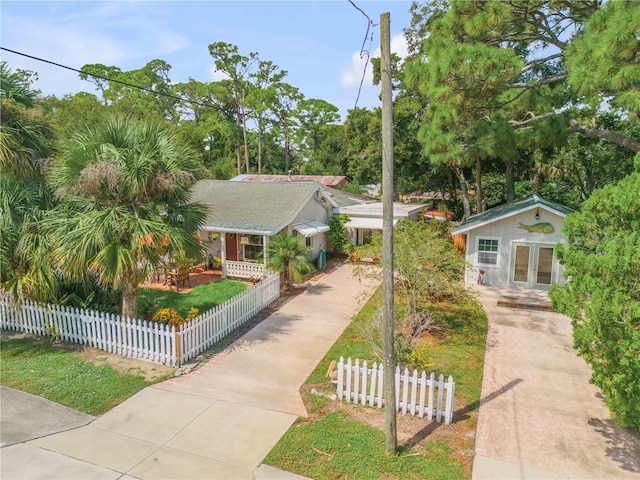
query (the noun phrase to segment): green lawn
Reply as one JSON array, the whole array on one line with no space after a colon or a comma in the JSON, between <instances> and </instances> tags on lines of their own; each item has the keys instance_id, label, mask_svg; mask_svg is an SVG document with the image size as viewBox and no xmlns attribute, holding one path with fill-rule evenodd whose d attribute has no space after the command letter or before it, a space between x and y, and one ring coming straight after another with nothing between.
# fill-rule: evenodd
<instances>
[{"instance_id":1,"label":"green lawn","mask_svg":"<svg viewBox=\"0 0 640 480\"><path fill-rule=\"evenodd\" d=\"M139 304L139 314L152 315L160 308L171 308L176 310L181 316L186 318L191 307L197 308L201 314L209 310L246 290L247 286L244 282L226 279L201 285L194 288L186 293L180 293L172 291L144 288L139 290L138 298Z\"/></svg>"},{"instance_id":2,"label":"green lawn","mask_svg":"<svg viewBox=\"0 0 640 480\"><path fill-rule=\"evenodd\" d=\"M17 339L0 339L0 378L3 385L52 400L68 407L93 415L99 415L104 413L150 384L141 376L119 374L110 366L97 366L83 361L78 354L52 345L50 340L37 337L26 337Z\"/></svg>"},{"instance_id":3,"label":"green lawn","mask_svg":"<svg viewBox=\"0 0 640 480\"><path fill-rule=\"evenodd\" d=\"M382 430L365 425L342 411L329 409L330 400L309 393L310 385L327 392L334 388L325 376L331 361L338 360L340 356L370 360L374 360L371 347L361 336L362 327L375 312L380 300L374 298L365 305L308 379L301 392L311 418L298 420L265 459L265 463L282 469L313 478L332 479L355 478L361 479L398 478L461 479L470 477L471 469L469 452L473 451L474 438L456 438L456 435L428 436L411 449L400 447L397 457L388 457L385 452L385 436ZM438 427L441 431L460 432L459 436L475 429L481 387L487 326L486 314L474 300L460 305L439 304L430 306L431 311L440 319L442 328L430 340L430 354L435 363L433 371L453 376L456 383L456 410L455 425Z\"/></svg>"},{"instance_id":4,"label":"green lawn","mask_svg":"<svg viewBox=\"0 0 640 480\"><path fill-rule=\"evenodd\" d=\"M385 436L384 432L350 419L344 412L335 411L323 416L315 421L302 421L295 424L265 459L265 463L277 466L312 478L323 479L377 479L381 478L447 480L464 479L465 476L461 465L450 457L451 449L445 442L435 442L429 446L427 454L416 455L412 450L400 449L398 456L386 456L385 451Z\"/></svg>"}]
</instances>

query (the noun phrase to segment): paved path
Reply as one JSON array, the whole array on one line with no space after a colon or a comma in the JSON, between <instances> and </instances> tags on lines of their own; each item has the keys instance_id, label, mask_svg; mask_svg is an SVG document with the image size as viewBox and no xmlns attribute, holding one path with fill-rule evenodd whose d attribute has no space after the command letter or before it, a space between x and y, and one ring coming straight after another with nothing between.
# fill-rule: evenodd
<instances>
[{"instance_id":1,"label":"paved path","mask_svg":"<svg viewBox=\"0 0 640 480\"><path fill-rule=\"evenodd\" d=\"M559 479L563 478L598 479L640 479L640 441L631 430L615 427L598 389L589 383L591 369L573 350L570 319L557 313L497 307L497 300L505 299L518 302L550 304L546 293L484 286L479 288L480 300L490 320L477 432L473 479Z\"/></svg>"},{"instance_id":2,"label":"paved path","mask_svg":"<svg viewBox=\"0 0 640 480\"><path fill-rule=\"evenodd\" d=\"M352 267L343 265L328 272L312 283L304 293L294 298L236 342L226 351L192 373L145 389L86 426L33 440L2 449L2 479L35 478L82 478L70 475L65 463L76 461L79 467L93 466L102 469L95 475L84 478L196 479L279 479L299 477L261 465L262 460L298 417L307 415L298 390L377 285L370 282L362 284L352 276Z\"/></svg>"}]
</instances>

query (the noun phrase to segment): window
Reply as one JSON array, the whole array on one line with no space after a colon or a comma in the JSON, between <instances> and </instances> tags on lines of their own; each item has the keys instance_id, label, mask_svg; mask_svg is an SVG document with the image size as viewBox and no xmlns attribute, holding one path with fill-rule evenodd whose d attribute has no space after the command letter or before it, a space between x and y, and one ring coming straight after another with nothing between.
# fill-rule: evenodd
<instances>
[{"instance_id":1,"label":"window","mask_svg":"<svg viewBox=\"0 0 640 480\"><path fill-rule=\"evenodd\" d=\"M497 266L498 264L499 239L483 238L478 238L477 253L477 264L484 265L488 265Z\"/></svg>"},{"instance_id":2,"label":"window","mask_svg":"<svg viewBox=\"0 0 640 480\"><path fill-rule=\"evenodd\" d=\"M262 262L263 248L262 237L257 235L247 235L240 238L246 238L247 241L241 243L244 249L244 262Z\"/></svg>"},{"instance_id":3,"label":"window","mask_svg":"<svg viewBox=\"0 0 640 480\"><path fill-rule=\"evenodd\" d=\"M308 236L310 237L305 237L305 242L306 246L311 248L312 246L312 238L314 237Z\"/></svg>"}]
</instances>

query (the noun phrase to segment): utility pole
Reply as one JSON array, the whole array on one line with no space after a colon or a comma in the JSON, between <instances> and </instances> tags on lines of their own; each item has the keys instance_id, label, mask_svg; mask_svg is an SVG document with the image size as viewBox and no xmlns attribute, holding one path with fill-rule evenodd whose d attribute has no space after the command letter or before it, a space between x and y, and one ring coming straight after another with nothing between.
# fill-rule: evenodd
<instances>
[{"instance_id":1,"label":"utility pole","mask_svg":"<svg viewBox=\"0 0 640 480\"><path fill-rule=\"evenodd\" d=\"M385 416L386 454L395 456L397 447L394 343L394 271L393 248L393 142L392 82L390 44L390 13L382 13L380 18L381 34L381 45L382 123L382 172L383 226L383 345Z\"/></svg>"}]
</instances>

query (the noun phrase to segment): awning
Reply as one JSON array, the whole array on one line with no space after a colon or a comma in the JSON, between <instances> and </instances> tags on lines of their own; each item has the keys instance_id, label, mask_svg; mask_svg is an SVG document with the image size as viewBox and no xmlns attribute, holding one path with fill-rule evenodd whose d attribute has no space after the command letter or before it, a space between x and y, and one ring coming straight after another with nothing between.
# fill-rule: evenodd
<instances>
[{"instance_id":1,"label":"awning","mask_svg":"<svg viewBox=\"0 0 640 480\"><path fill-rule=\"evenodd\" d=\"M293 230L297 231L302 235L306 237L310 237L321 233L329 231L330 227L327 225L317 221L310 221L305 223L304 223L293 226Z\"/></svg>"},{"instance_id":2,"label":"awning","mask_svg":"<svg viewBox=\"0 0 640 480\"><path fill-rule=\"evenodd\" d=\"M351 219L345 224L345 228L350 229L359 229L382 230L383 228L383 218L367 217L351 217ZM397 223L398 219L393 219L393 226Z\"/></svg>"}]
</instances>

